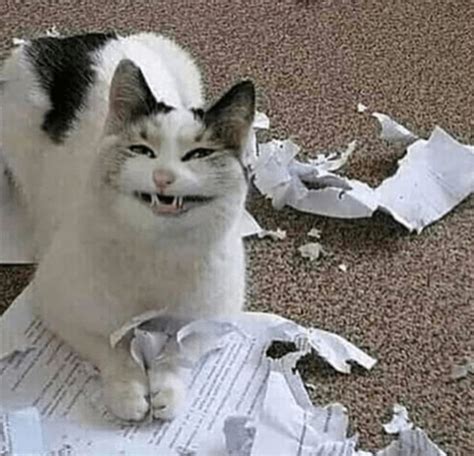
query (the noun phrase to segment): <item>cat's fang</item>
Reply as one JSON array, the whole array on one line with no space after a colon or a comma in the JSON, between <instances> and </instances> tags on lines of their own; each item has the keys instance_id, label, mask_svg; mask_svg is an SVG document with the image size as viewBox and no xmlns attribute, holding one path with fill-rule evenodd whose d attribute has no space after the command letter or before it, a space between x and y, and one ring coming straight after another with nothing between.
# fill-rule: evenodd
<instances>
[{"instance_id":1,"label":"cat's fang","mask_svg":"<svg viewBox=\"0 0 474 456\"><path fill-rule=\"evenodd\" d=\"M156 194L151 194L151 199L150 206L152 207L159 204L159 202L158 198Z\"/></svg>"}]
</instances>

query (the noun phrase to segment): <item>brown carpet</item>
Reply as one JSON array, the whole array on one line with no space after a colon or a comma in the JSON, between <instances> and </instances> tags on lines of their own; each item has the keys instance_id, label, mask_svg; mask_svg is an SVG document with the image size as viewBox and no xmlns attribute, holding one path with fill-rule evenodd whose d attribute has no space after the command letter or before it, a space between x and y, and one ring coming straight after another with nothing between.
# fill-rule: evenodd
<instances>
[{"instance_id":1,"label":"brown carpet","mask_svg":"<svg viewBox=\"0 0 474 456\"><path fill-rule=\"evenodd\" d=\"M355 112L357 101L394 116L408 127L426 135L437 123L459 139L474 144L474 97L473 82L474 3L470 0L407 0L402 2L331 0L310 1L236 0L110 1L106 4L92 0L47 1L33 0L18 1L4 0L0 7L2 51L9 47L12 36L31 36L54 24L63 32L111 29L123 31L153 30L169 34L191 48L202 63L212 95L241 77L252 77L260 89L259 107L271 117L273 136L291 136L309 152L342 146L356 137L363 141L350 163L349 174L376 184L389 173L401 151L385 146L377 138L375 121ZM453 382L449 380L450 367L472 353L474 279L473 236L474 203L472 198L419 236L408 234L387 216L379 215L370 220L344 221L303 215L290 210L275 212L263 198L253 194L249 206L259 221L268 228L280 227L289 231L286 241L253 240L249 242L249 308L277 313L343 335L379 359L379 363L370 373L358 372L350 376L338 375L313 365L307 369L308 380L318 386L314 399L322 403L337 400L349 407L353 429L360 433L362 448L375 449L391 440L380 429L395 401L407 406L414 421L451 455L473 455L472 377ZM297 256L296 247L309 240L305 235L313 226L322 229L324 245L335 254L313 266ZM25 284L28 273L21 267L0 269L0 304L9 303ZM346 274L336 266L343 262L349 266Z\"/></svg>"}]
</instances>

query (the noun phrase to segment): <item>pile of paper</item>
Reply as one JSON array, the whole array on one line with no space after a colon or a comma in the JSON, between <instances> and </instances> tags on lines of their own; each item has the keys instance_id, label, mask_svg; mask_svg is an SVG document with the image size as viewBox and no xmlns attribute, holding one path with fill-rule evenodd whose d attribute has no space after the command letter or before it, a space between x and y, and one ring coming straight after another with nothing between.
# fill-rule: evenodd
<instances>
[{"instance_id":1,"label":"pile of paper","mask_svg":"<svg viewBox=\"0 0 474 456\"><path fill-rule=\"evenodd\" d=\"M421 139L386 115L376 112L372 114L381 124L381 137L387 141L406 144L411 143L406 154L399 162L399 168L395 175L386 179L375 189L360 181L346 178L334 173L346 163L356 146L354 141L343 152L319 156L314 160L303 162L296 159L300 147L290 140L274 140L259 145L254 137L250 142L245 161L250 169L254 184L260 192L272 200L273 205L277 210L286 205L301 211L325 216L343 218L355 218L370 217L377 209L386 212L411 231L421 232L423 228L440 219L474 191L474 147L461 144L437 126L428 140ZM259 114L254 125L255 130L268 128L268 119Z\"/></svg>"},{"instance_id":2,"label":"pile of paper","mask_svg":"<svg viewBox=\"0 0 474 456\"><path fill-rule=\"evenodd\" d=\"M121 423L108 413L101 399L101 385L96 370L82 360L67 346L47 330L31 311L33 298L28 288L14 303L0 320L0 389L1 405L0 434L5 436L0 442L11 454L23 454L12 450L26 444L22 436L27 433L33 437L28 448L35 448L34 454L44 454L36 451L40 445L48 455L79 454L204 455L260 456L265 454L282 455L363 456L357 448L357 437L347 435L348 417L346 409L339 403L322 407L313 405L307 394L295 364L304 354L312 353L324 359L337 371L348 374L353 361L370 370L375 360L338 335L314 328L307 329L278 316L258 313L246 313L232 319L195 321L179 326L157 314L141 315L111 335L111 345L115 344L127 333L132 334L131 351L138 365L145 368L159 362L168 345L175 346L184 368L189 370L189 393L185 409L174 421L166 423L148 420L138 424ZM402 424L408 419L403 415L396 423L389 426L387 430L400 433L400 439L377 455L396 455L397 448L408 443L413 452L404 455L444 455L421 431ZM275 340L292 342L297 350L277 359L271 359L266 354L270 343Z\"/></svg>"}]
</instances>

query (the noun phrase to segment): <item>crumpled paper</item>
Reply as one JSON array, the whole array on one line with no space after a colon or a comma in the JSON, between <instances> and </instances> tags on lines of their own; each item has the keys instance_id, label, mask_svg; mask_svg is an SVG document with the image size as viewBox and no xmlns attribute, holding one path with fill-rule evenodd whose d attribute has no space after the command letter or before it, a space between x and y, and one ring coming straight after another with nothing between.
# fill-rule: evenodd
<instances>
[{"instance_id":1,"label":"crumpled paper","mask_svg":"<svg viewBox=\"0 0 474 456\"><path fill-rule=\"evenodd\" d=\"M396 121L386 114L378 112L372 112L371 114L379 123L381 128L380 133L380 138L390 143L394 143L408 144L418 139L418 136ZM357 107L359 112L364 112L369 111L367 107L360 102Z\"/></svg>"},{"instance_id":2,"label":"crumpled paper","mask_svg":"<svg viewBox=\"0 0 474 456\"><path fill-rule=\"evenodd\" d=\"M418 139L413 133L401 126L384 114L374 113L382 126L382 136L389 141L412 142L405 155L399 162L399 168L396 174L386 179L375 189L358 180L346 178L334 173L345 164L355 148L354 142L339 154L320 155L317 159L304 162L295 159L301 148L291 140L273 140L248 149L247 160L255 186L262 194L271 199L273 206L277 209L288 206L301 211L325 216L343 218L357 218L370 217L377 209L386 212L408 229L419 233L428 225L440 219L474 191L474 148L460 143L439 127L436 127L428 140Z\"/></svg>"}]
</instances>

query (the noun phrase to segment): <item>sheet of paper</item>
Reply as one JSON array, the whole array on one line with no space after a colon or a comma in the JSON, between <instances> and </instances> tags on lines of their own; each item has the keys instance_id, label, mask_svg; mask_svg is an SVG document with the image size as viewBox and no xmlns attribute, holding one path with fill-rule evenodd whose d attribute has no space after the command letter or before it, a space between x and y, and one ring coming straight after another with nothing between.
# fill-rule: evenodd
<instances>
[{"instance_id":1,"label":"sheet of paper","mask_svg":"<svg viewBox=\"0 0 474 456\"><path fill-rule=\"evenodd\" d=\"M399 161L399 169L395 175L387 179L375 190L379 203L380 208L386 211L410 230L421 232L423 228L439 219L445 215L474 191L474 152L467 146L461 144L437 126L427 141L419 140L408 147L407 155Z\"/></svg>"},{"instance_id":2,"label":"sheet of paper","mask_svg":"<svg viewBox=\"0 0 474 456\"><path fill-rule=\"evenodd\" d=\"M191 454L218 455L225 454L226 440L224 428L227 418L237 416L254 418L262 406L270 369L270 361L265 354L270 340L291 340L302 350L317 346L312 332L278 316L250 312L230 321L199 321L183 328L178 338L180 346L187 357L193 357L193 347L203 334L225 335L225 345L209 352L195 365L190 376L188 402L183 414L170 423L148 422L135 425L127 425L109 420L108 415L98 413L99 408L94 405L101 385L94 369L80 360L72 350L49 332L31 312L32 296L27 293L19 297L0 321L0 333L19 334L24 338L21 346L31 348L25 351L20 351L0 361L0 388L1 406L8 411L29 407L36 407L41 416L45 444L54 456L67 449L71 455L78 454L102 455L112 451L116 454ZM341 338L343 346L353 347L354 353L347 355L370 367L372 359ZM333 356L340 349L334 349L332 354L325 353L328 361L334 364ZM339 343L328 339L327 344Z\"/></svg>"},{"instance_id":3,"label":"sheet of paper","mask_svg":"<svg viewBox=\"0 0 474 456\"><path fill-rule=\"evenodd\" d=\"M0 455L9 456L46 456L47 452L43 440L41 421L37 408L32 407L3 413L0 407Z\"/></svg>"}]
</instances>

